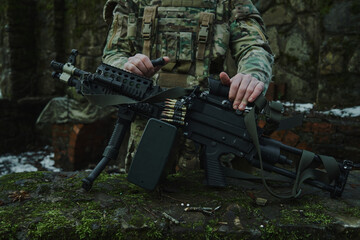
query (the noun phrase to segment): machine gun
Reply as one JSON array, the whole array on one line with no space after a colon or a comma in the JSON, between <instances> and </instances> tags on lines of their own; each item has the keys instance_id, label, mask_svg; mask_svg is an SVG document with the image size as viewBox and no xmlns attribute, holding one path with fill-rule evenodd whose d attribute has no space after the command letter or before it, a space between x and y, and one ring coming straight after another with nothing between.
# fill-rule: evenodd
<instances>
[{"instance_id":1,"label":"machine gun","mask_svg":"<svg viewBox=\"0 0 360 240\"><path fill-rule=\"evenodd\" d=\"M256 123L258 114L263 113L268 117L281 115L281 109L278 103L270 103L260 96L256 101L249 112L232 110L232 105L228 98L229 87L223 85L217 80L208 77L209 91L201 91L198 86L193 89L174 88L170 89L163 89L158 86L154 86L152 80L114 67L103 63L98 67L95 73L86 72L75 67L77 51L73 50L67 63L51 62L53 70L53 78L63 80L70 86L75 87L78 93L83 95L91 102L101 105L113 105L118 107L118 117L113 133L105 150L102 159L88 177L82 180L84 189L90 190L94 181L112 159L116 159L125 134L136 114L144 116L150 119L147 125L131 165L128 177L129 181L149 190L153 190L157 185L169 156L178 128L182 128L182 134L187 138L201 145L203 152L202 157L208 185L218 187L227 186L226 177L241 178L241 172L231 168L221 161L220 157L224 154L231 153L239 157L245 158L252 165L263 170L276 173L295 180L291 195L285 196L274 193L268 186L263 174L261 178L268 191L276 197L297 197L301 191L300 187L303 182L324 190L329 191L332 197L340 197L346 184L349 172L355 166L353 162L346 160L341 163L331 157L319 155L292 147L262 135L263 129L259 128ZM292 165L293 161L287 158L282 152L287 152L299 156L300 160L294 172L278 165ZM153 62L154 66L162 63L160 58Z\"/></svg>"}]
</instances>

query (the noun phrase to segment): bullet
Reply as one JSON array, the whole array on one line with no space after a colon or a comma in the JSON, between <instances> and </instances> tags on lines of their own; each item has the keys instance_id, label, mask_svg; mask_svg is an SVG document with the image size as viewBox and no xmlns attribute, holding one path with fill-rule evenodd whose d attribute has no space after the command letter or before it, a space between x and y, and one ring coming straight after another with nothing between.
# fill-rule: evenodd
<instances>
[{"instance_id":1,"label":"bullet","mask_svg":"<svg viewBox=\"0 0 360 240\"><path fill-rule=\"evenodd\" d=\"M174 123L182 125L184 125L184 122L182 121L172 119L168 119L162 118L159 120L165 121L170 123Z\"/></svg>"},{"instance_id":2,"label":"bullet","mask_svg":"<svg viewBox=\"0 0 360 240\"><path fill-rule=\"evenodd\" d=\"M164 109L164 111L163 112L168 114L172 114L181 116L185 116L186 114L186 112L180 111L175 111L171 109Z\"/></svg>"},{"instance_id":3,"label":"bullet","mask_svg":"<svg viewBox=\"0 0 360 240\"><path fill-rule=\"evenodd\" d=\"M168 114L162 113L161 116L171 120L175 120L184 121L185 119L184 117L175 115Z\"/></svg>"},{"instance_id":4,"label":"bullet","mask_svg":"<svg viewBox=\"0 0 360 240\"><path fill-rule=\"evenodd\" d=\"M170 118L174 116L174 114L169 113L165 113L163 111L161 115L163 116L170 117Z\"/></svg>"},{"instance_id":5,"label":"bullet","mask_svg":"<svg viewBox=\"0 0 360 240\"><path fill-rule=\"evenodd\" d=\"M165 107L171 108L178 109L186 110L186 107L184 106L173 104L165 104Z\"/></svg>"}]
</instances>

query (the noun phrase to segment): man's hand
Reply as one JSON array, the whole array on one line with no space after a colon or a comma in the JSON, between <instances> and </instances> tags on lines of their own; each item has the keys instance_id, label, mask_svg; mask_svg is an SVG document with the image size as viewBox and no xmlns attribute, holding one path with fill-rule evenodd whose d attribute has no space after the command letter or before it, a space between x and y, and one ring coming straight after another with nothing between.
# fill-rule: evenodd
<instances>
[{"instance_id":1,"label":"man's hand","mask_svg":"<svg viewBox=\"0 0 360 240\"><path fill-rule=\"evenodd\" d=\"M162 66L160 66L154 67L151 62L151 61L146 55L140 54L136 54L135 56L129 57L128 62L124 64L124 69L132 73L133 73L150 78L151 77L159 70L160 70ZM163 57L164 60L166 65L170 60L170 57Z\"/></svg>"},{"instance_id":2,"label":"man's hand","mask_svg":"<svg viewBox=\"0 0 360 240\"><path fill-rule=\"evenodd\" d=\"M229 100L233 102L233 108L235 109L244 110L248 102L252 102L261 94L264 89L264 83L255 78L250 75L246 75L239 73L232 78L231 78L224 72L220 72L220 79L222 84L230 86L229 95Z\"/></svg>"}]
</instances>

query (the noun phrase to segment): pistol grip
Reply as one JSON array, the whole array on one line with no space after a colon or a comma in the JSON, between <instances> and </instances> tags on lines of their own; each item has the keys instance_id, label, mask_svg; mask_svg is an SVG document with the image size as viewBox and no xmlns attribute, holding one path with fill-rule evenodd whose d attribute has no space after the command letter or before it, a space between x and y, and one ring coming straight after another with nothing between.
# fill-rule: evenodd
<instances>
[{"instance_id":1,"label":"pistol grip","mask_svg":"<svg viewBox=\"0 0 360 240\"><path fill-rule=\"evenodd\" d=\"M205 148L205 152L203 156L205 158L204 160L206 173L207 183L209 186L218 187L224 187L226 186L225 177L222 165L220 163L219 159L222 153L220 152L218 147L217 147L215 143L214 146L206 146Z\"/></svg>"}]
</instances>

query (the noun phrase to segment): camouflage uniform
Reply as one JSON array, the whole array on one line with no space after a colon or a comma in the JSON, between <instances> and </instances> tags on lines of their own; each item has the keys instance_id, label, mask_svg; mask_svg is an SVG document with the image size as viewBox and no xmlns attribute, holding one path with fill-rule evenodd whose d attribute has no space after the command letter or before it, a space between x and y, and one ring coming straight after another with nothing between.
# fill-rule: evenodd
<instances>
[{"instance_id":1,"label":"camouflage uniform","mask_svg":"<svg viewBox=\"0 0 360 240\"><path fill-rule=\"evenodd\" d=\"M231 77L237 73L249 74L265 83L265 91L271 79L273 58L265 33L265 27L258 11L250 0L115 0L110 0L105 4L103 16L105 20L111 27L109 31L103 55L103 62L122 69L129 57L139 53L143 53L152 59L164 56L169 56L171 60L159 73L154 76L154 83L164 87L172 87L176 86L189 87L197 85L206 88L206 78L210 75L217 77L221 71L227 72ZM185 144L180 147L179 166L186 167L193 165L196 158L196 147L188 140L184 140ZM128 159L132 157L141 136L140 130L145 124L144 120L133 124L129 140Z\"/></svg>"}]
</instances>

